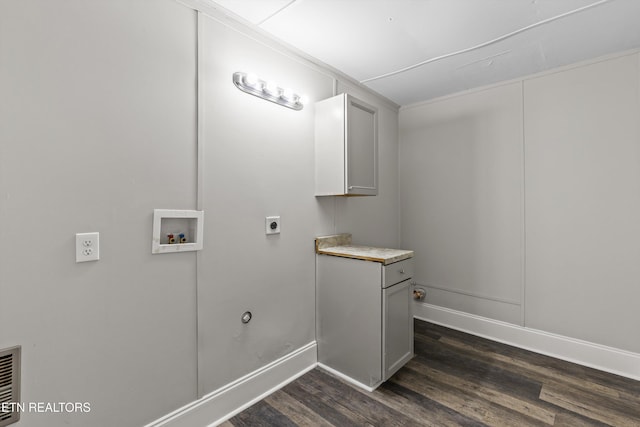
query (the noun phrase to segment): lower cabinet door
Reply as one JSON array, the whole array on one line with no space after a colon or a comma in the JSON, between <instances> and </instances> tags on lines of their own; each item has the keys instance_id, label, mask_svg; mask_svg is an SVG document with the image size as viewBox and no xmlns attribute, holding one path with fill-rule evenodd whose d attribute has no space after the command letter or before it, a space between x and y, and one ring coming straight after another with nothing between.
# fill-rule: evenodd
<instances>
[{"instance_id":1,"label":"lower cabinet door","mask_svg":"<svg viewBox=\"0 0 640 427\"><path fill-rule=\"evenodd\" d=\"M406 280L383 290L383 376L383 380L387 380L391 376L413 357L413 320L411 300L411 289L410 280Z\"/></svg>"}]
</instances>

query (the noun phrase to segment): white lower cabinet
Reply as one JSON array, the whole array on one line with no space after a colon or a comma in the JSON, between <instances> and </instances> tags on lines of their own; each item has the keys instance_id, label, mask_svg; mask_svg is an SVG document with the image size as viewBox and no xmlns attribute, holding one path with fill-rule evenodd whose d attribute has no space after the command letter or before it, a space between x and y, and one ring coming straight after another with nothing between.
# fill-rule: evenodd
<instances>
[{"instance_id":1,"label":"white lower cabinet","mask_svg":"<svg viewBox=\"0 0 640 427\"><path fill-rule=\"evenodd\" d=\"M321 366L368 390L373 390L392 375L413 357L413 318L411 308L411 287L410 282L413 272L413 259L408 259L387 265L376 262L325 255L317 255L317 323L318 361Z\"/></svg>"}]
</instances>

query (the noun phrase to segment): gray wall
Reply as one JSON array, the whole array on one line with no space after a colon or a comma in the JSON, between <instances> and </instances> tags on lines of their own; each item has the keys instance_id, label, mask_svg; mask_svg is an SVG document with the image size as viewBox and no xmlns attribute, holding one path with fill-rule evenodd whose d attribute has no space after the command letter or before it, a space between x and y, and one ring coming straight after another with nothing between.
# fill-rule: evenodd
<instances>
[{"instance_id":1,"label":"gray wall","mask_svg":"<svg viewBox=\"0 0 640 427\"><path fill-rule=\"evenodd\" d=\"M205 247L198 257L199 394L206 394L306 344L315 340L315 269L314 236L338 232L352 232L354 241L392 246L398 242L397 169L397 112L375 97L349 89L379 107L381 111L380 163L382 188L378 197L346 198L314 197L314 111L312 103L333 96L334 78L329 73L276 49L269 49L253 38L228 26L221 20L203 16L201 23L201 92L203 107L203 159L202 206L206 213ZM265 79L273 79L309 96L311 104L301 111L290 110L239 91L230 81L235 71L252 72ZM281 215L281 235L265 236L265 216ZM247 326L240 322L241 314L247 310L251 311L254 317ZM377 213L368 217L361 214L368 211ZM377 225L382 224L383 232L378 232ZM340 81L338 91L345 87Z\"/></svg>"},{"instance_id":2,"label":"gray wall","mask_svg":"<svg viewBox=\"0 0 640 427\"><path fill-rule=\"evenodd\" d=\"M196 13L172 1L98 1L72 0L54 1L0 1L0 237L0 347L23 345L22 396L23 402L90 402L90 414L23 414L20 426L140 426L196 398L196 254L151 255L151 229L153 208L196 208ZM98 262L75 264L75 232L100 232L101 258Z\"/></svg>"},{"instance_id":3,"label":"gray wall","mask_svg":"<svg viewBox=\"0 0 640 427\"><path fill-rule=\"evenodd\" d=\"M340 80L337 87L338 92L348 92L377 107L379 118L378 150L379 154L379 191L377 197L335 197L335 215L336 219L335 230L340 231L351 232L355 243L366 245L396 248L400 243L400 234L398 158L398 110L392 106L382 102L373 95Z\"/></svg>"},{"instance_id":4,"label":"gray wall","mask_svg":"<svg viewBox=\"0 0 640 427\"><path fill-rule=\"evenodd\" d=\"M0 2L0 240L0 348L23 345L23 402L91 402L90 414L24 414L21 424L32 426L141 426L314 340L314 237L319 234L351 231L356 242L393 246L399 241L397 193L397 112L393 105L355 89L355 93L381 108L380 195L373 198L314 198L313 193L313 107L297 113L242 93L231 82L231 72L247 69L309 93L312 102L333 95L334 75L240 28L203 18L200 60L206 74L200 75L201 129L198 128L197 12L172 0L64 0L16 0ZM150 255L153 208L195 209L200 204L205 211L205 248L199 253ZM74 233L100 231L101 261L75 264ZM264 234L264 216L282 215L282 234L267 238ZM240 329L240 314L247 308L255 313L249 328ZM203 155L198 159L198 131ZM344 81L337 81L339 91L346 87Z\"/></svg>"},{"instance_id":5,"label":"gray wall","mask_svg":"<svg viewBox=\"0 0 640 427\"><path fill-rule=\"evenodd\" d=\"M265 79L275 79L281 84L306 93L313 100L331 97L332 79L258 43L206 16L202 21L202 92L204 99L204 183L203 207L206 213L205 245L198 262L199 359L200 393L207 393L315 340L314 325L315 314L313 238L319 231L313 178L313 108L294 111L241 92L230 81L235 71L252 72ZM281 215L281 234L265 236L265 216ZM247 310L251 311L254 319L247 325L240 323L241 314Z\"/></svg>"},{"instance_id":6,"label":"gray wall","mask_svg":"<svg viewBox=\"0 0 640 427\"><path fill-rule=\"evenodd\" d=\"M554 71L544 75L400 109L400 169L402 245L416 250L416 281L428 287L428 303L639 353L640 341L637 330L640 319L636 306L640 296L640 245L640 154L640 88L639 54L635 53Z\"/></svg>"},{"instance_id":7,"label":"gray wall","mask_svg":"<svg viewBox=\"0 0 640 427\"><path fill-rule=\"evenodd\" d=\"M513 323L521 323L522 247L523 243L522 230L522 104L520 83L504 86L401 110L400 181L402 223L402 246L416 251L416 282L429 286L428 302Z\"/></svg>"},{"instance_id":8,"label":"gray wall","mask_svg":"<svg viewBox=\"0 0 640 427\"><path fill-rule=\"evenodd\" d=\"M640 312L637 307L640 296L640 88L639 55L635 54L526 81L524 85L525 94L526 222L527 283L526 292L526 322L528 326L640 353Z\"/></svg>"}]
</instances>

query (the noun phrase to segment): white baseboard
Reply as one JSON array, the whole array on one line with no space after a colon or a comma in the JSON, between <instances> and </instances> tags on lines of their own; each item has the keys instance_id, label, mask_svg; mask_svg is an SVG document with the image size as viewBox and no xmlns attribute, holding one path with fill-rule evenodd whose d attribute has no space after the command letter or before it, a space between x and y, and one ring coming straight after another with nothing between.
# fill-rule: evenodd
<instances>
[{"instance_id":1,"label":"white baseboard","mask_svg":"<svg viewBox=\"0 0 640 427\"><path fill-rule=\"evenodd\" d=\"M219 389L214 391L195 401L188 404L165 416L146 425L145 427L212 427L218 425L312 369L317 365L317 346L315 341L279 359Z\"/></svg>"},{"instance_id":2,"label":"white baseboard","mask_svg":"<svg viewBox=\"0 0 640 427\"><path fill-rule=\"evenodd\" d=\"M499 342L600 370L630 378L636 380L640 380L640 354L564 336L511 324L430 304L416 302L414 306L414 317L423 320Z\"/></svg>"},{"instance_id":3,"label":"white baseboard","mask_svg":"<svg viewBox=\"0 0 640 427\"><path fill-rule=\"evenodd\" d=\"M317 366L322 369L346 381L347 382L352 384L369 392L373 392L382 382L379 383L372 387L366 385L340 372L321 363L318 363Z\"/></svg>"}]
</instances>

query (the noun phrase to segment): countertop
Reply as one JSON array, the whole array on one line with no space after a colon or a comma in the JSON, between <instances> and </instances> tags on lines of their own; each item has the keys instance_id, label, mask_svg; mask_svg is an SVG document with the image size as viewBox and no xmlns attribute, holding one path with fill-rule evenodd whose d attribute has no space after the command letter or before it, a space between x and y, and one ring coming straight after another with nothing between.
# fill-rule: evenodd
<instances>
[{"instance_id":1,"label":"countertop","mask_svg":"<svg viewBox=\"0 0 640 427\"><path fill-rule=\"evenodd\" d=\"M414 252L410 250L406 250L353 245L351 242L351 234L347 233L342 234L316 237L316 253L321 254L378 262L386 265L413 257Z\"/></svg>"}]
</instances>

